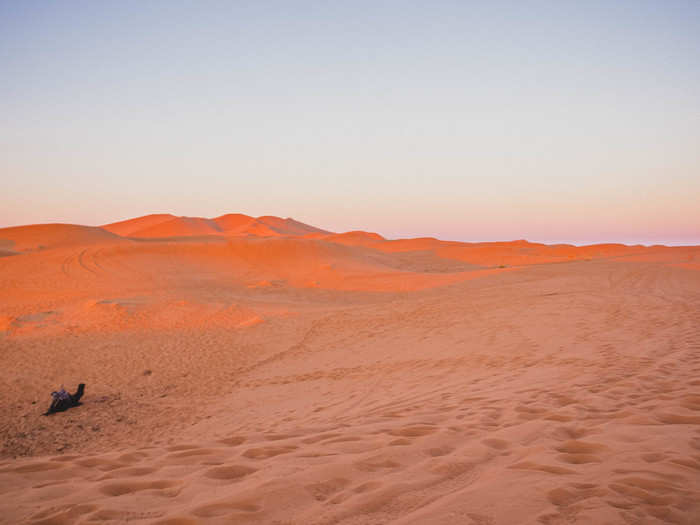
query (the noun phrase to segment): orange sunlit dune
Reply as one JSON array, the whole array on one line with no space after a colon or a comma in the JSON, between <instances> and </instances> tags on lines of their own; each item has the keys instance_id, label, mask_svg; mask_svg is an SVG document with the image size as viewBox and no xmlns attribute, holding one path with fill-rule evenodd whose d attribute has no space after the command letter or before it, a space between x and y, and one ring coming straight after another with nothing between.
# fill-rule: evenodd
<instances>
[{"instance_id":1,"label":"orange sunlit dune","mask_svg":"<svg viewBox=\"0 0 700 525\"><path fill-rule=\"evenodd\" d=\"M524 241L464 243L427 238L392 240L372 232L331 232L290 219L229 214L210 219L156 214L96 227L64 224L33 225L0 229L0 337L4 402L0 406L2 449L0 461L1 522L57 524L134 521L167 524L222 523L376 524L381 523L695 523L700 513L700 246L546 245ZM81 381L87 384L82 406L47 417L41 416L58 386L73 390Z\"/></svg>"},{"instance_id":2,"label":"orange sunlit dune","mask_svg":"<svg viewBox=\"0 0 700 525\"><path fill-rule=\"evenodd\" d=\"M142 238L157 238L179 236L208 235L263 235L267 236L290 235L301 235L313 233L327 234L329 232L300 223L290 218L286 219L270 216L266 216L255 218L241 214L228 214L212 219L208 219L196 217L178 217L168 214L154 214L101 226L106 230L122 236L126 236Z\"/></svg>"}]
</instances>

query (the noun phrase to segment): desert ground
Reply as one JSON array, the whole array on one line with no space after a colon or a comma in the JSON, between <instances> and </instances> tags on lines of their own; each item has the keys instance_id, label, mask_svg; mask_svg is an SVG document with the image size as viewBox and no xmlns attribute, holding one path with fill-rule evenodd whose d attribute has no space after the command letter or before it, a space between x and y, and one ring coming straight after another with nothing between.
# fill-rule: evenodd
<instances>
[{"instance_id":1,"label":"desert ground","mask_svg":"<svg viewBox=\"0 0 700 525\"><path fill-rule=\"evenodd\" d=\"M54 525L99 523L190 524L569 524L700 524L700 247L543 245L521 241L473 244L424 239L390 240L368 232L333 233L289 219L232 214L212 219L175 217L163 213L97 227L57 224L0 228L0 522ZM44 417L53 389L74 390L79 382L87 383L82 406Z\"/></svg>"}]
</instances>

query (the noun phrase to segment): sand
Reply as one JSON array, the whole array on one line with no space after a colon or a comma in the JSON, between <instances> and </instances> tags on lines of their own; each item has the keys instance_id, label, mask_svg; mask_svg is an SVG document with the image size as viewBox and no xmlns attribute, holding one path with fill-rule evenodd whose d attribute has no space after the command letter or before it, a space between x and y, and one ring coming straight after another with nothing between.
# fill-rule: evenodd
<instances>
[{"instance_id":1,"label":"sand","mask_svg":"<svg viewBox=\"0 0 700 525\"><path fill-rule=\"evenodd\" d=\"M213 219L153 215L98 228L75 225L40 225L0 229L0 440L0 523L86 523L429 524L700 523L700 247L549 246L522 241L468 244L425 239L392 241L368 232L332 233L287 219L232 214ZM83 405L57 415L42 416L56 387L75 388L80 381L87 384Z\"/></svg>"}]
</instances>

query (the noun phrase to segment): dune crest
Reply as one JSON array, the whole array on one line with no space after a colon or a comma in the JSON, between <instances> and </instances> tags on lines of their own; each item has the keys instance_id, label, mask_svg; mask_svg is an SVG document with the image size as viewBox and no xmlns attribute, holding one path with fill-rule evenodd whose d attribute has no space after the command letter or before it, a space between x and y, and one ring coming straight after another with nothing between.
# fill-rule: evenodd
<instances>
[{"instance_id":1,"label":"dune crest","mask_svg":"<svg viewBox=\"0 0 700 525\"><path fill-rule=\"evenodd\" d=\"M284 219L273 216L263 216L255 218L242 214L230 213L211 219L196 217L179 217L169 214L154 214L109 224L103 225L103 229L125 237L146 238L156 238L213 235L246 235L269 236L301 236L307 234L329 234L330 232L311 226L302 223L290 218Z\"/></svg>"},{"instance_id":2,"label":"dune crest","mask_svg":"<svg viewBox=\"0 0 700 525\"><path fill-rule=\"evenodd\" d=\"M118 235L127 237L132 235L140 230L152 227L176 218L173 214L150 214L144 216L125 220L100 226L104 229Z\"/></svg>"}]
</instances>

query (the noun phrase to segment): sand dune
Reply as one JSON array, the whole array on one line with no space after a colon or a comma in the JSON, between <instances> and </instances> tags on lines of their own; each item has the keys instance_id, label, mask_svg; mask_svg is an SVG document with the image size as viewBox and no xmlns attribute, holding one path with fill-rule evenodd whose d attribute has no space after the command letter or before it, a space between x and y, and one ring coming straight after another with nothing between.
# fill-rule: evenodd
<instances>
[{"instance_id":1,"label":"sand dune","mask_svg":"<svg viewBox=\"0 0 700 525\"><path fill-rule=\"evenodd\" d=\"M173 214L152 214L144 216L125 220L101 226L102 228L118 235L128 237L133 235L139 231L145 229L155 226L162 223L170 221L176 218Z\"/></svg>"},{"instance_id":2,"label":"sand dune","mask_svg":"<svg viewBox=\"0 0 700 525\"><path fill-rule=\"evenodd\" d=\"M386 239L377 233L360 231L353 231L339 234L334 234L323 237L325 240L336 243L354 246L358 246L375 247L376 244L381 241L385 241Z\"/></svg>"},{"instance_id":3,"label":"sand dune","mask_svg":"<svg viewBox=\"0 0 700 525\"><path fill-rule=\"evenodd\" d=\"M116 243L123 241L120 237L100 228L87 226L64 224L41 224L0 229L0 246L10 248L14 251L18 252L35 251L85 245L93 245L111 242Z\"/></svg>"},{"instance_id":4,"label":"sand dune","mask_svg":"<svg viewBox=\"0 0 700 525\"><path fill-rule=\"evenodd\" d=\"M291 218L282 219L274 216L265 216L257 218L257 222L265 225L276 232L281 235L286 235L299 236L312 233L328 234L328 231L301 223Z\"/></svg>"},{"instance_id":5,"label":"sand dune","mask_svg":"<svg viewBox=\"0 0 700 525\"><path fill-rule=\"evenodd\" d=\"M311 226L302 223L290 218L284 219L272 216L264 216L255 218L242 214L226 214L213 219L209 219L197 217L178 217L168 214L154 214L109 224L101 227L106 230L125 237L144 238L157 238L214 235L245 235L268 236L301 236L307 234L317 234L326 235L330 232Z\"/></svg>"},{"instance_id":6,"label":"sand dune","mask_svg":"<svg viewBox=\"0 0 700 525\"><path fill-rule=\"evenodd\" d=\"M200 218L186 217L177 217L170 220L162 222L152 226L138 230L130 235L133 237L145 237L149 238L170 237L187 236L210 235L222 234L221 228L213 220Z\"/></svg>"},{"instance_id":7,"label":"sand dune","mask_svg":"<svg viewBox=\"0 0 700 525\"><path fill-rule=\"evenodd\" d=\"M242 214L226 214L213 219L222 231L233 234L238 233L246 233L247 230L252 227L256 221L255 218Z\"/></svg>"},{"instance_id":8,"label":"sand dune","mask_svg":"<svg viewBox=\"0 0 700 525\"><path fill-rule=\"evenodd\" d=\"M0 523L85 524L89 523L430 524L699 523L700 507L700 247L552 246L526 242L460 243L426 239L390 240L363 231L335 234L288 219L231 214L211 219L153 215L96 228L70 225L38 225L0 230L0 313L1 381L4 401L0 406ZM82 381L88 384L83 406L44 418L50 392L63 384L70 390Z\"/></svg>"}]
</instances>

